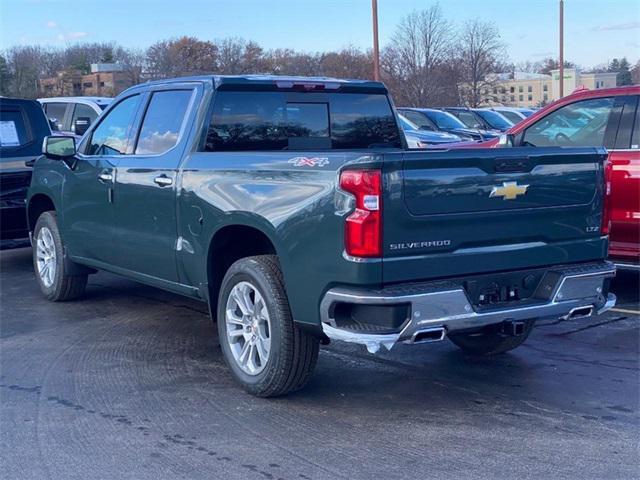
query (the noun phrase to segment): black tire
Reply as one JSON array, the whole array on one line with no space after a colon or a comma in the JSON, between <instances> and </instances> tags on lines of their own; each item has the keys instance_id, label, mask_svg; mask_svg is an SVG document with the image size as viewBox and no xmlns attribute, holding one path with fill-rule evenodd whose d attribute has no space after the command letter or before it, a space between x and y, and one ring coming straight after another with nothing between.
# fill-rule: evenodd
<instances>
[{"instance_id":1,"label":"black tire","mask_svg":"<svg viewBox=\"0 0 640 480\"><path fill-rule=\"evenodd\" d=\"M308 381L317 361L319 349L319 339L300 329L295 323L292 318L280 267L276 255L263 255L244 258L235 262L226 273L222 283L218 302L217 321L220 344L227 364L238 383L250 394L261 397L271 397L283 395L301 389ZM254 376L245 372L234 358L227 335L226 306L232 289L241 282L247 282L257 289L263 300L270 319L270 352L262 371Z\"/></svg>"},{"instance_id":2,"label":"black tire","mask_svg":"<svg viewBox=\"0 0 640 480\"><path fill-rule=\"evenodd\" d=\"M68 264L64 259L64 248L57 224L57 217L55 212L48 211L41 214L37 221L33 234L33 263L37 281L44 296L49 300L54 302L71 300L80 297L84 292L87 281L87 273L71 275L65 271ZM47 285L40 274L40 270L38 266L38 241L41 231L45 228L49 230L53 243L53 248L55 252L55 272L53 276L51 284Z\"/></svg>"},{"instance_id":3,"label":"black tire","mask_svg":"<svg viewBox=\"0 0 640 480\"><path fill-rule=\"evenodd\" d=\"M522 335L514 336L508 336L500 332L499 326L491 326L482 331L466 333L452 334L448 336L451 342L468 354L476 356L487 356L501 354L516 348L526 341L532 331L535 321L533 320L527 320L524 327L524 331Z\"/></svg>"}]
</instances>

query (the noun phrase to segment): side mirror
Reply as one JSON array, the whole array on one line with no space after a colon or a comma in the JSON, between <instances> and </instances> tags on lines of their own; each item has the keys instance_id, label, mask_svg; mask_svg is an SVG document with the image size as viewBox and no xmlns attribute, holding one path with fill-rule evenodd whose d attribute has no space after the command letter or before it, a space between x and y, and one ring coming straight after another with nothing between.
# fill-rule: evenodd
<instances>
[{"instance_id":1,"label":"side mirror","mask_svg":"<svg viewBox=\"0 0 640 480\"><path fill-rule=\"evenodd\" d=\"M74 137L66 136L45 136L42 153L50 159L61 160L73 157L76 153L76 145Z\"/></svg>"},{"instance_id":2,"label":"side mirror","mask_svg":"<svg viewBox=\"0 0 640 480\"><path fill-rule=\"evenodd\" d=\"M501 147L514 147L515 143L513 134L501 134L499 137L498 146Z\"/></svg>"},{"instance_id":3,"label":"side mirror","mask_svg":"<svg viewBox=\"0 0 640 480\"><path fill-rule=\"evenodd\" d=\"M91 119L88 117L78 117L75 121L73 126L74 130L74 133L79 136L82 136L86 132L89 127L91 123Z\"/></svg>"}]
</instances>

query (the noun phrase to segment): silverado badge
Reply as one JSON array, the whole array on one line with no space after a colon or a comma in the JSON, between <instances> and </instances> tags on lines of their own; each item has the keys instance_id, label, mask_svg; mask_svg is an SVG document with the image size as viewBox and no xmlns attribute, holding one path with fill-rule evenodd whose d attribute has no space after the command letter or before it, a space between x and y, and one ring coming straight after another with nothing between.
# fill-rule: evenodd
<instances>
[{"instance_id":1,"label":"silverado badge","mask_svg":"<svg viewBox=\"0 0 640 480\"><path fill-rule=\"evenodd\" d=\"M517 182L503 182L502 186L494 187L490 193L489 197L503 197L503 200L511 200L515 199L518 195L522 195L526 194L529 185L518 185Z\"/></svg>"}]
</instances>

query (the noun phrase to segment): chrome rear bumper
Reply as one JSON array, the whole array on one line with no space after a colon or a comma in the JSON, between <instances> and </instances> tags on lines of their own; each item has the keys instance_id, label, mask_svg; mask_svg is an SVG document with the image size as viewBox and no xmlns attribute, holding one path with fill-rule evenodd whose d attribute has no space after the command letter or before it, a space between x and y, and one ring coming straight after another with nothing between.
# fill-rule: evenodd
<instances>
[{"instance_id":1,"label":"chrome rear bumper","mask_svg":"<svg viewBox=\"0 0 640 480\"><path fill-rule=\"evenodd\" d=\"M323 332L331 339L363 344L371 353L375 353L383 346L388 349L398 342L415 343L416 335L428 334L423 338L443 339L445 333L464 330L474 330L488 325L506 322L516 322L530 319L587 317L595 313L601 314L615 305L616 296L605 292L605 279L615 276L615 266L608 262L550 269L540 283L533 299L513 303L504 307L492 308L474 307L462 286L447 282L433 282L374 291L370 290L337 287L327 291L320 305ZM359 330L340 328L333 315L337 303L368 305L409 305L409 317L397 332L380 334ZM440 330L443 334L438 338Z\"/></svg>"}]
</instances>

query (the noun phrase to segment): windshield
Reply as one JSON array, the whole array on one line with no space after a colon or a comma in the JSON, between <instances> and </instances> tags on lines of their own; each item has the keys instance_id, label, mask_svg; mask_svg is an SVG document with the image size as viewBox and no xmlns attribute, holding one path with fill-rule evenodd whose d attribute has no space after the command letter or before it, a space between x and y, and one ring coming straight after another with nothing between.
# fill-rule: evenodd
<instances>
[{"instance_id":1,"label":"windshield","mask_svg":"<svg viewBox=\"0 0 640 480\"><path fill-rule=\"evenodd\" d=\"M466 128L466 126L458 119L454 116L446 112L440 111L427 111L426 114L432 121L436 123L437 127L441 129L453 129Z\"/></svg>"},{"instance_id":2,"label":"windshield","mask_svg":"<svg viewBox=\"0 0 640 480\"><path fill-rule=\"evenodd\" d=\"M523 118L515 112L506 110L498 110L498 112L513 123L515 124L520 122Z\"/></svg>"},{"instance_id":3,"label":"windshield","mask_svg":"<svg viewBox=\"0 0 640 480\"><path fill-rule=\"evenodd\" d=\"M535 113L535 111L530 109L522 108L519 111L526 117L528 117L534 113Z\"/></svg>"},{"instance_id":4,"label":"windshield","mask_svg":"<svg viewBox=\"0 0 640 480\"><path fill-rule=\"evenodd\" d=\"M480 115L492 128L499 129L509 129L513 124L505 118L499 114L495 112L487 110L477 110L476 113Z\"/></svg>"},{"instance_id":5,"label":"windshield","mask_svg":"<svg viewBox=\"0 0 640 480\"><path fill-rule=\"evenodd\" d=\"M398 114L403 130L419 130L419 127L401 114Z\"/></svg>"}]
</instances>

